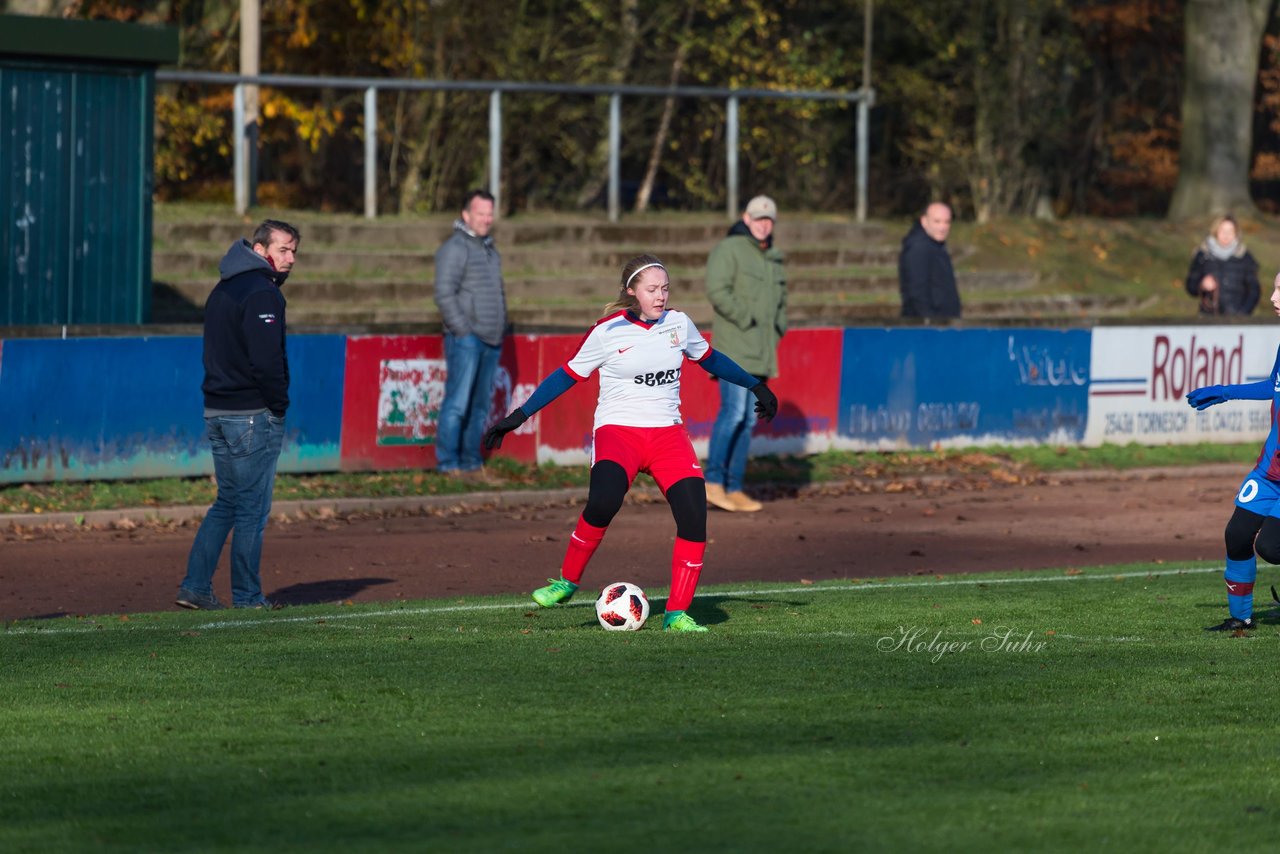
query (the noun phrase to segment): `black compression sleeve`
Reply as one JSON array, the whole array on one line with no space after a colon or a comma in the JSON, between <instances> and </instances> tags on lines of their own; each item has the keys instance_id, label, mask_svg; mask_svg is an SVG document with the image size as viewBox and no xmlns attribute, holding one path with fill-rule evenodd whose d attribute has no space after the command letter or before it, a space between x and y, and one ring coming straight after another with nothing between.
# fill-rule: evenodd
<instances>
[{"instance_id":1,"label":"black compression sleeve","mask_svg":"<svg viewBox=\"0 0 1280 854\"><path fill-rule=\"evenodd\" d=\"M691 477L680 480L667 490L666 496L676 523L678 537L691 542L706 542L706 518L707 514L705 484L703 478Z\"/></svg>"},{"instance_id":2,"label":"black compression sleeve","mask_svg":"<svg viewBox=\"0 0 1280 854\"><path fill-rule=\"evenodd\" d=\"M1255 541L1266 518L1237 506L1225 529L1225 541L1227 557L1232 560L1248 560L1254 553Z\"/></svg>"},{"instance_id":3,"label":"black compression sleeve","mask_svg":"<svg viewBox=\"0 0 1280 854\"><path fill-rule=\"evenodd\" d=\"M583 520L594 527L607 528L621 506L630 485L626 472L618 463L608 460L602 460L594 465L591 470L587 503L582 514Z\"/></svg>"}]
</instances>

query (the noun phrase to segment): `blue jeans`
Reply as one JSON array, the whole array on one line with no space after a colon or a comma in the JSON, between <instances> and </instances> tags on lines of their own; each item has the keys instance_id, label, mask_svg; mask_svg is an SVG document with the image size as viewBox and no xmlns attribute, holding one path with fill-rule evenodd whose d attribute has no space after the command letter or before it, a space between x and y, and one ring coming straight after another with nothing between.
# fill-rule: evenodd
<instances>
[{"instance_id":1,"label":"blue jeans","mask_svg":"<svg viewBox=\"0 0 1280 854\"><path fill-rule=\"evenodd\" d=\"M489 345L474 335L457 337L446 332L444 340L446 368L445 394L439 417L436 439L437 466L439 471L476 470L482 466L481 441L491 407L493 383L502 347Z\"/></svg>"},{"instance_id":2,"label":"blue jeans","mask_svg":"<svg viewBox=\"0 0 1280 854\"><path fill-rule=\"evenodd\" d=\"M231 559L231 584L233 605L248 606L256 604L263 598L260 579L260 562L264 530L270 511L273 485L284 434L284 419L263 413L251 415L225 415L206 418L207 432L211 442L218 495L201 523L190 552L186 575L180 587L193 593L205 595L212 593L212 579L228 534L232 532Z\"/></svg>"},{"instance_id":3,"label":"blue jeans","mask_svg":"<svg viewBox=\"0 0 1280 854\"><path fill-rule=\"evenodd\" d=\"M721 407L712 430L704 473L705 479L708 483L723 485L728 492L742 491L752 430L757 420L754 408L754 397L749 390L725 380L719 380L721 399Z\"/></svg>"}]
</instances>

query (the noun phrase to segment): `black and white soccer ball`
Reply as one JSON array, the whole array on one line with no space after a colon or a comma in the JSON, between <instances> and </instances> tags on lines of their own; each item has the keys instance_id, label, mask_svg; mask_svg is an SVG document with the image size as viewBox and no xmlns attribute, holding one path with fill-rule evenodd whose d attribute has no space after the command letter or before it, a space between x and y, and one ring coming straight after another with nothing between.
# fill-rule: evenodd
<instances>
[{"instance_id":1,"label":"black and white soccer ball","mask_svg":"<svg viewBox=\"0 0 1280 854\"><path fill-rule=\"evenodd\" d=\"M644 624L649 616L650 606L644 591L637 585L629 582L615 582L605 586L596 602L595 608L600 625L606 630L615 631L638 631Z\"/></svg>"}]
</instances>

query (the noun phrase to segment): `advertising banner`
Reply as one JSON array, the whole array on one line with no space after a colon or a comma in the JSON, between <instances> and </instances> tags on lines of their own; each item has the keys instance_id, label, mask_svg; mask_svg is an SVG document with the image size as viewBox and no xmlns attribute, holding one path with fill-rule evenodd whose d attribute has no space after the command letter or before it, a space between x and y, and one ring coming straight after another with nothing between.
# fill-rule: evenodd
<instances>
[{"instance_id":1,"label":"advertising banner","mask_svg":"<svg viewBox=\"0 0 1280 854\"><path fill-rule=\"evenodd\" d=\"M431 467L435 464L433 443L439 404L443 397L443 339L438 336L379 336L349 336L346 341L344 384L342 398L341 466L344 470Z\"/></svg>"},{"instance_id":2,"label":"advertising banner","mask_svg":"<svg viewBox=\"0 0 1280 854\"><path fill-rule=\"evenodd\" d=\"M779 399L779 412L772 423L757 423L751 447L752 453L802 453L822 450L830 446L835 430L843 329L802 329L790 332L782 339L778 354L780 376L768 382ZM538 459L563 464L581 464L589 461L594 412L598 395L598 377L593 374L537 415ZM682 416L698 453L704 455L720 405L719 381L699 367L687 361L681 371ZM544 370L548 373L563 365L575 352L583 336L546 336L539 339ZM514 396L516 404L527 397L521 377L521 391ZM537 384L536 379L527 388L530 393Z\"/></svg>"},{"instance_id":3,"label":"advertising banner","mask_svg":"<svg viewBox=\"0 0 1280 854\"><path fill-rule=\"evenodd\" d=\"M141 338L19 339L4 341L0 365L0 483L206 475L213 471L203 417L202 339L192 336ZM344 337L338 335L290 336L288 350L292 382L284 445L279 465L280 471L320 471L336 469L338 458Z\"/></svg>"},{"instance_id":4,"label":"advertising banner","mask_svg":"<svg viewBox=\"0 0 1280 854\"><path fill-rule=\"evenodd\" d=\"M347 470L434 468L436 464L435 444L447 373L442 336L352 336L346 340L346 370L342 401L341 468ZM515 377L523 371L532 376L538 371L539 352L535 339L507 338L496 375L486 423L493 423L513 408L512 397L521 393ZM528 423L503 442L503 454L531 462L535 457L534 427Z\"/></svg>"},{"instance_id":5,"label":"advertising banner","mask_svg":"<svg viewBox=\"0 0 1280 854\"><path fill-rule=\"evenodd\" d=\"M1264 401L1233 401L1197 413L1184 399L1197 386L1268 381L1280 336L1268 326L1225 326L1107 327L1090 330L1010 329L800 329L785 335L779 350L780 377L769 381L781 404L776 420L756 427L751 453L813 453L833 447L860 450L999 444L1261 442L1270 427L1270 406ZM203 421L201 340L196 335L152 338L14 339L0 342L0 477L4 483L204 475L212 470ZM436 467L435 445L447 376L441 336L295 335L289 338L292 400L279 470L296 472ZM598 380L592 375L505 438L500 455L525 462L586 463L589 459ZM527 399L541 380L572 357L582 335L515 336L505 341L486 418L490 424ZM682 413L698 453L704 454L720 404L719 382L688 362L682 369Z\"/></svg>"},{"instance_id":6,"label":"advertising banner","mask_svg":"<svg viewBox=\"0 0 1280 854\"><path fill-rule=\"evenodd\" d=\"M845 329L837 446L857 450L1028 443L1077 444L1083 438L1087 420L1090 347L1088 330L1000 329Z\"/></svg>"},{"instance_id":7,"label":"advertising banner","mask_svg":"<svg viewBox=\"0 0 1280 854\"><path fill-rule=\"evenodd\" d=\"M377 445L409 445L428 446L434 443L440 407L443 401L446 371L444 359L383 359L378 364L378 393L375 441Z\"/></svg>"},{"instance_id":8,"label":"advertising banner","mask_svg":"<svg viewBox=\"0 0 1280 854\"><path fill-rule=\"evenodd\" d=\"M751 451L753 455L773 453L804 454L828 449L835 437L840 391L841 354L845 330L833 328L794 329L782 338L778 351L779 376L768 381L779 400L778 414L771 423L758 422L754 430ZM704 454L720 407L719 381L697 368L685 372L683 391L683 412L696 448Z\"/></svg>"},{"instance_id":9,"label":"advertising banner","mask_svg":"<svg viewBox=\"0 0 1280 854\"><path fill-rule=\"evenodd\" d=\"M555 462L559 464L581 464L589 462L595 409L599 391L598 375L594 372L583 382L577 383L547 407L532 417L521 429L533 431L538 462ZM516 377L516 390L513 405L522 403L545 376L565 365L577 350L584 335L549 335L536 337L540 370L533 374L521 374ZM504 443L503 454L508 453Z\"/></svg>"},{"instance_id":10,"label":"advertising banner","mask_svg":"<svg viewBox=\"0 0 1280 854\"><path fill-rule=\"evenodd\" d=\"M1187 405L1186 393L1205 385L1250 383L1268 380L1275 359L1279 337L1273 328L1248 326L1198 327L1103 327L1093 331L1091 360L1093 369L1089 393L1089 418L1084 444L1094 446L1106 443L1177 444L1207 441L1226 443L1262 441L1269 431L1271 414L1267 401L1230 401L1199 412Z\"/></svg>"}]
</instances>

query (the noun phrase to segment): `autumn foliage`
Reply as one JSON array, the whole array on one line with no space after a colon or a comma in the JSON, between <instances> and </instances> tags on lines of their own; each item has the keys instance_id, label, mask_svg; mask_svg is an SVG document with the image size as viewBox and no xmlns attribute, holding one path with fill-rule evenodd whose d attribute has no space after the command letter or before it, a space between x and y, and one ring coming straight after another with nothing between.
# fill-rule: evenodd
<instances>
[{"instance_id":1,"label":"autumn foliage","mask_svg":"<svg viewBox=\"0 0 1280 854\"><path fill-rule=\"evenodd\" d=\"M876 4L871 79L877 95L871 129L871 208L882 215L912 210L931 197L949 198L964 215L1053 214L1127 215L1164 213L1177 180L1184 41L1183 4L1175 0L985 0L979 3L915 0ZM569 0L393 0L262 0L262 72L406 79L544 81L853 91L862 84L863 6L843 0ZM383 92L378 99L379 208L398 211L450 210L464 188L487 181L488 99L486 93ZM282 205L348 210L360 207L363 151L360 90L269 88L262 91L260 199ZM579 209L602 206L605 186L607 98L511 93L504 96L504 202L510 210ZM767 190L790 208L849 210L855 194L855 111L851 105L789 100L744 100L740 108L743 195ZM723 204L725 104L718 100L676 99L664 117L662 98L624 98L622 168L625 196L656 163L651 205L702 210ZM230 198L230 92L226 86L161 85L157 103L157 193L163 198ZM179 3L168 0L82 0L56 10L70 15L169 24L182 30L182 69L237 71L238 0ZM1273 22L1264 46L1256 98L1254 196L1265 210L1280 206L1280 28Z\"/></svg>"}]
</instances>

